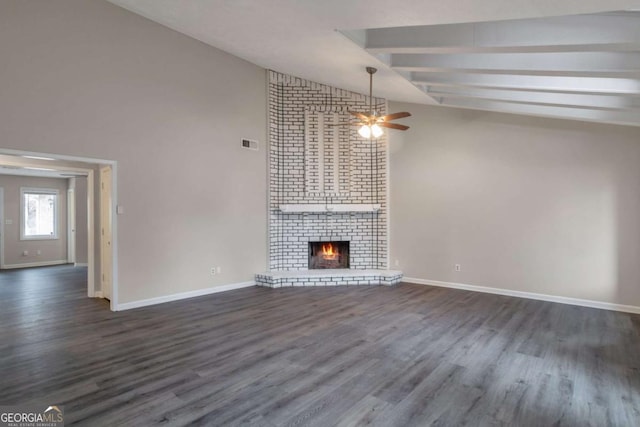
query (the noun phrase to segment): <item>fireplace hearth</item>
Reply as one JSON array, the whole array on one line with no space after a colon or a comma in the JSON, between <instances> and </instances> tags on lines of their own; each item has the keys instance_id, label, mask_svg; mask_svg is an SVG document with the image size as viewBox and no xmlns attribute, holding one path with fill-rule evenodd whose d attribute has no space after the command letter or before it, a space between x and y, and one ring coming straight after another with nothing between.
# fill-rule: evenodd
<instances>
[{"instance_id":1,"label":"fireplace hearth","mask_svg":"<svg viewBox=\"0 0 640 427\"><path fill-rule=\"evenodd\" d=\"M346 269L350 268L349 257L349 241L322 241L320 242L309 242L309 248L308 269Z\"/></svg>"}]
</instances>

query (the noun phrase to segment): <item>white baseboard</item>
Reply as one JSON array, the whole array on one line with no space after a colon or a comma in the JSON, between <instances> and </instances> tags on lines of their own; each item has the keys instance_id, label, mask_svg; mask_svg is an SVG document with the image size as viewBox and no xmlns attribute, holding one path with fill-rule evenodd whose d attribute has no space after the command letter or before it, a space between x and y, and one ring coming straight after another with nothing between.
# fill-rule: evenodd
<instances>
[{"instance_id":1,"label":"white baseboard","mask_svg":"<svg viewBox=\"0 0 640 427\"><path fill-rule=\"evenodd\" d=\"M615 311L640 314L640 307L636 306L624 305L597 301L550 295L510 290L506 289L488 287L456 283L422 279L417 278L403 277L402 282L465 290L486 293L516 297L553 302Z\"/></svg>"},{"instance_id":2,"label":"white baseboard","mask_svg":"<svg viewBox=\"0 0 640 427\"><path fill-rule=\"evenodd\" d=\"M77 267L88 267L88 263L74 263L74 266Z\"/></svg>"},{"instance_id":3,"label":"white baseboard","mask_svg":"<svg viewBox=\"0 0 640 427\"><path fill-rule=\"evenodd\" d=\"M142 300L119 304L118 304L114 311L120 311L153 305L174 301L196 297L248 287L255 286L255 281L248 281L246 282L235 283L231 284L218 286L192 291L180 293L164 296Z\"/></svg>"},{"instance_id":4,"label":"white baseboard","mask_svg":"<svg viewBox=\"0 0 640 427\"><path fill-rule=\"evenodd\" d=\"M57 260L55 261L33 262L17 264L6 264L2 267L5 269L30 268L33 267L40 267L58 265L66 264L69 262L66 260Z\"/></svg>"},{"instance_id":5,"label":"white baseboard","mask_svg":"<svg viewBox=\"0 0 640 427\"><path fill-rule=\"evenodd\" d=\"M103 298L103 296L102 291L95 291L94 293L94 297L97 298Z\"/></svg>"}]
</instances>

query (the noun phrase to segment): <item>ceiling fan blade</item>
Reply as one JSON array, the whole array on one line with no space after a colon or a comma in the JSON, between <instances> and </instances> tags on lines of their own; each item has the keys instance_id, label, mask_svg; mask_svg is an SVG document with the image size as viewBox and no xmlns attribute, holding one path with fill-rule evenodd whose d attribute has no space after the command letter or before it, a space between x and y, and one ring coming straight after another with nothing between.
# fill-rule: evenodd
<instances>
[{"instance_id":1,"label":"ceiling fan blade","mask_svg":"<svg viewBox=\"0 0 640 427\"><path fill-rule=\"evenodd\" d=\"M348 113L361 119L365 121L367 121L371 118L370 117L362 113L358 112L348 111Z\"/></svg>"},{"instance_id":2,"label":"ceiling fan blade","mask_svg":"<svg viewBox=\"0 0 640 427\"><path fill-rule=\"evenodd\" d=\"M399 113L394 113L383 116L378 119L380 121L389 121L397 119L411 116L411 113L407 112L397 112Z\"/></svg>"},{"instance_id":3,"label":"ceiling fan blade","mask_svg":"<svg viewBox=\"0 0 640 427\"><path fill-rule=\"evenodd\" d=\"M401 130L403 131L409 129L409 126L393 123L385 122L382 122L378 123L379 126L394 129Z\"/></svg>"}]
</instances>

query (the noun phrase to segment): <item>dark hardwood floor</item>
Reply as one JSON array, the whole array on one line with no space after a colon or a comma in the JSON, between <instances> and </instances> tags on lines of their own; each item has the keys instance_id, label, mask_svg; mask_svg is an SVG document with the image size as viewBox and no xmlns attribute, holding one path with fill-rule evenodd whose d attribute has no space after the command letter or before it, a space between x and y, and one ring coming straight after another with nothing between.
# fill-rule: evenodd
<instances>
[{"instance_id":1,"label":"dark hardwood floor","mask_svg":"<svg viewBox=\"0 0 640 427\"><path fill-rule=\"evenodd\" d=\"M110 426L180 425L334 426L370 425L389 426L498 426L640 426L640 316L516 298L406 284L395 287L353 287L269 289L251 288L112 314L106 301L86 299L86 270L64 266L0 273L1 328L0 339L0 405L31 403L64 404L67 425Z\"/></svg>"}]
</instances>

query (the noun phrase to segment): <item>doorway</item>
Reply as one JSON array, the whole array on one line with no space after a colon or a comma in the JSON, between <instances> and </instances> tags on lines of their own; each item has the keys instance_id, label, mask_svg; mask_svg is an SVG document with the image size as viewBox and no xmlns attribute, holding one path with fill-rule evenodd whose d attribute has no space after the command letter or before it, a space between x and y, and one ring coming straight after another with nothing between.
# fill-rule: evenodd
<instances>
[{"instance_id":1,"label":"doorway","mask_svg":"<svg viewBox=\"0 0 640 427\"><path fill-rule=\"evenodd\" d=\"M52 170L73 174L81 174L87 178L87 297L105 297L102 287L102 278L103 272L108 281L108 287L107 291L111 311L117 311L117 230L116 218L114 214L117 197L117 165L116 161L42 153L25 152L17 150L5 149L0 149L0 166ZM109 178L107 204L100 203L102 196L102 171L106 167L109 171ZM105 232L109 233L108 244L110 251L101 251L100 247L102 243L108 241L101 238L102 232L102 225L107 217L109 220ZM102 252L110 254L109 260L102 257ZM75 204L86 202L75 199ZM2 223L0 225L0 234L3 230ZM104 204L106 211L101 210ZM98 179L93 178L96 174ZM0 217L0 222L4 222ZM0 247L2 242L0 237Z\"/></svg>"}]
</instances>

